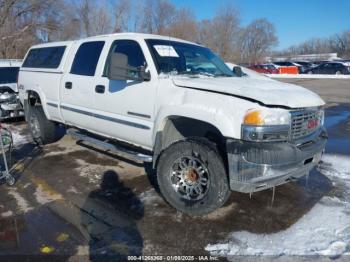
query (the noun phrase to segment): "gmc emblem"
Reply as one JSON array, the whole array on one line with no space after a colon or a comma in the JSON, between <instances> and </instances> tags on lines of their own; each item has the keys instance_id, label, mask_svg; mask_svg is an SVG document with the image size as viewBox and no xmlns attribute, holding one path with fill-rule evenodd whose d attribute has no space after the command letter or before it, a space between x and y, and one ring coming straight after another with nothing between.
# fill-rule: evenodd
<instances>
[{"instance_id":1,"label":"gmc emblem","mask_svg":"<svg viewBox=\"0 0 350 262\"><path fill-rule=\"evenodd\" d=\"M308 120L307 124L307 128L309 129L313 129L317 127L318 125L318 120L316 119L310 119L312 120Z\"/></svg>"}]
</instances>

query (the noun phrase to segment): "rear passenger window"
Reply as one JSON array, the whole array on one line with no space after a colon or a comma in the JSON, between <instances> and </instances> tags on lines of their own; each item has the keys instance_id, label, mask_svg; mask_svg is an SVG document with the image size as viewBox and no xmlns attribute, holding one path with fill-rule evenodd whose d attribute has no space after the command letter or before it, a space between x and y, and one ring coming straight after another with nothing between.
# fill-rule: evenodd
<instances>
[{"instance_id":1,"label":"rear passenger window","mask_svg":"<svg viewBox=\"0 0 350 262\"><path fill-rule=\"evenodd\" d=\"M56 46L56 47L34 48L30 50L22 66L22 67L39 68L47 68L52 69L57 68L60 64L63 55L66 47L64 46Z\"/></svg>"},{"instance_id":2,"label":"rear passenger window","mask_svg":"<svg viewBox=\"0 0 350 262\"><path fill-rule=\"evenodd\" d=\"M88 42L81 44L75 56L70 73L73 74L90 76L94 76L97 64L102 50L104 45L104 41L96 41L92 42Z\"/></svg>"}]
</instances>

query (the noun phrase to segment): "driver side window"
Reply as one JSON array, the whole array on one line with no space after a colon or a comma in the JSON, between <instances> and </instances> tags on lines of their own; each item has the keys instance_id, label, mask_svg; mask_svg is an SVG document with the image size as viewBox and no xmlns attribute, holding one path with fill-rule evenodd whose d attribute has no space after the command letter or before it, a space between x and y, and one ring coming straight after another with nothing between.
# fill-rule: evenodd
<instances>
[{"instance_id":1,"label":"driver side window","mask_svg":"<svg viewBox=\"0 0 350 262\"><path fill-rule=\"evenodd\" d=\"M111 56L113 53L117 53L125 55L127 57L128 65L130 68L135 70L129 70L130 75L131 74L136 74L137 67L138 68L142 66L147 66L146 61L144 55L140 46L136 41L130 40L117 40L112 43L107 59L104 70L104 76L107 75L108 69L110 65Z\"/></svg>"}]
</instances>

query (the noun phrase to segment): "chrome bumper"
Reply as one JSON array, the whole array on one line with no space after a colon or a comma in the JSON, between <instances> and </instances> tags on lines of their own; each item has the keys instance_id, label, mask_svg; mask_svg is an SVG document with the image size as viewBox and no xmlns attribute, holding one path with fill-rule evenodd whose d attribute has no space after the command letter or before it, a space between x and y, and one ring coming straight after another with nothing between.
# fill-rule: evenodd
<instances>
[{"instance_id":1,"label":"chrome bumper","mask_svg":"<svg viewBox=\"0 0 350 262\"><path fill-rule=\"evenodd\" d=\"M240 140L227 139L227 150L230 186L231 190L241 192L249 193L259 191L286 183L299 178L309 173L312 168L319 163L327 141L327 133L323 128L310 140L306 143L298 145L288 142L272 142L266 143L248 142Z\"/></svg>"}]
</instances>

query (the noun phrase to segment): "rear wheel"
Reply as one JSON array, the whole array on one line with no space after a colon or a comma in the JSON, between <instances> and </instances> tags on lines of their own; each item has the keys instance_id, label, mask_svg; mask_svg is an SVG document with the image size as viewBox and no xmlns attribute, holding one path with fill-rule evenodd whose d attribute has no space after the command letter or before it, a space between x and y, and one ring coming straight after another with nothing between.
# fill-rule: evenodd
<instances>
[{"instance_id":1,"label":"rear wheel","mask_svg":"<svg viewBox=\"0 0 350 262\"><path fill-rule=\"evenodd\" d=\"M39 144L47 144L55 142L56 138L56 124L53 122L47 119L43 110L41 106L34 106L29 109L28 120L28 122L31 134L34 141Z\"/></svg>"},{"instance_id":2,"label":"rear wheel","mask_svg":"<svg viewBox=\"0 0 350 262\"><path fill-rule=\"evenodd\" d=\"M224 165L219 153L214 146L207 141L195 140L177 142L167 148L160 156L157 168L157 175L159 188L163 196L168 203L177 209L185 213L192 215L200 215L209 213L222 206L229 197L230 193L227 176Z\"/></svg>"}]
</instances>

